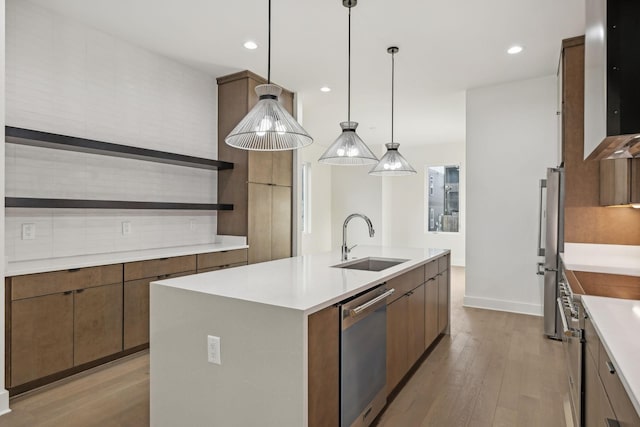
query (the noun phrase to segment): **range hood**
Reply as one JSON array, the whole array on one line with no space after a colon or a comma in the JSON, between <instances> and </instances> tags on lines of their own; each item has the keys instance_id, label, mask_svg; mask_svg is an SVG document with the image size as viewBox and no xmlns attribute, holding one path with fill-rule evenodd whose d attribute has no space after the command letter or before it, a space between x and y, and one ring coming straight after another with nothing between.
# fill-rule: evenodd
<instances>
[{"instance_id":1,"label":"range hood","mask_svg":"<svg viewBox=\"0 0 640 427\"><path fill-rule=\"evenodd\" d=\"M640 0L586 0L585 70L584 155L586 160L640 156Z\"/></svg>"}]
</instances>

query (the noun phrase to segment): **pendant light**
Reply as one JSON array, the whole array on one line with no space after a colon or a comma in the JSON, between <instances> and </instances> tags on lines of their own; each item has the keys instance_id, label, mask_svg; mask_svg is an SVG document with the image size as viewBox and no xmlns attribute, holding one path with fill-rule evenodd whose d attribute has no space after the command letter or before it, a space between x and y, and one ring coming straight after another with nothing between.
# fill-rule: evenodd
<instances>
[{"instance_id":1,"label":"pendant light","mask_svg":"<svg viewBox=\"0 0 640 427\"><path fill-rule=\"evenodd\" d=\"M387 176L398 176L414 174L417 172L398 151L399 144L394 142L394 87L395 55L399 50L399 47L391 46L386 51L392 55L392 61L391 110L391 142L386 144L387 151L376 166L369 172L370 175Z\"/></svg>"},{"instance_id":2,"label":"pendant light","mask_svg":"<svg viewBox=\"0 0 640 427\"><path fill-rule=\"evenodd\" d=\"M348 113L346 122L341 122L342 133L317 161L334 165L364 165L377 163L378 159L357 134L356 130L358 123L351 120L350 112L351 88L350 90L351 74L351 8L357 6L357 0L343 0L343 5L349 9L348 18Z\"/></svg>"},{"instance_id":3,"label":"pendant light","mask_svg":"<svg viewBox=\"0 0 640 427\"><path fill-rule=\"evenodd\" d=\"M254 90L260 99L247 115L242 119L225 139L225 143L233 147L246 150L267 151L277 151L297 149L311 144L314 140L302 127L283 107L279 101L279 96L282 92L282 88L271 83L270 77L271 55L271 0L268 1L268 65L267 84L259 85Z\"/></svg>"}]
</instances>

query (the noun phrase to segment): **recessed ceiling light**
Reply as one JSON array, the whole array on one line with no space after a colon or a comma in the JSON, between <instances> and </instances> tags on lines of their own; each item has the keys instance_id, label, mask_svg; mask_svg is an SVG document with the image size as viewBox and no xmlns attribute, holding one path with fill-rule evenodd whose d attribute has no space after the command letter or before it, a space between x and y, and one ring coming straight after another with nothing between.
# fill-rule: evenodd
<instances>
[{"instance_id":1,"label":"recessed ceiling light","mask_svg":"<svg viewBox=\"0 0 640 427\"><path fill-rule=\"evenodd\" d=\"M518 45L514 45L507 50L507 53L513 55L522 52L523 48L523 47Z\"/></svg>"},{"instance_id":2,"label":"recessed ceiling light","mask_svg":"<svg viewBox=\"0 0 640 427\"><path fill-rule=\"evenodd\" d=\"M330 92L331 90L331 88L327 86L324 86L320 88L320 91L324 92L327 93L325 92Z\"/></svg>"},{"instance_id":3,"label":"recessed ceiling light","mask_svg":"<svg viewBox=\"0 0 640 427\"><path fill-rule=\"evenodd\" d=\"M259 46L253 41L248 41L244 43L244 47L247 49L252 50L256 49Z\"/></svg>"}]
</instances>

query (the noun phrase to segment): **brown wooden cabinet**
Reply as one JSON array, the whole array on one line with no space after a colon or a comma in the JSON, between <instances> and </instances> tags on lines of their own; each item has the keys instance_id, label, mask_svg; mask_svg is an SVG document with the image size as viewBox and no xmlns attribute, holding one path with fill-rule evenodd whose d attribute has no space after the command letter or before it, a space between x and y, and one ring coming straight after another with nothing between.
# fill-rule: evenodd
<instances>
[{"instance_id":1,"label":"brown wooden cabinet","mask_svg":"<svg viewBox=\"0 0 640 427\"><path fill-rule=\"evenodd\" d=\"M74 291L74 366L76 366L120 352L123 348L122 326L123 318L123 283L114 284Z\"/></svg>"},{"instance_id":2,"label":"brown wooden cabinet","mask_svg":"<svg viewBox=\"0 0 640 427\"><path fill-rule=\"evenodd\" d=\"M247 249L238 249L236 250L232 250L198 254L196 259L197 271L198 273L218 270L225 268L230 268L247 264Z\"/></svg>"},{"instance_id":3,"label":"brown wooden cabinet","mask_svg":"<svg viewBox=\"0 0 640 427\"><path fill-rule=\"evenodd\" d=\"M174 257L128 263L124 263L124 269L123 332L123 341L125 350L147 345L149 341L149 284L154 281L187 275L196 273L197 255L187 255L189 256Z\"/></svg>"},{"instance_id":4,"label":"brown wooden cabinet","mask_svg":"<svg viewBox=\"0 0 640 427\"><path fill-rule=\"evenodd\" d=\"M591 352L587 351L584 358L585 362L584 376L585 386L585 401L584 414L585 418L584 423L585 427L598 427L607 426L606 419L614 420L616 419L605 390L601 382L598 372L597 365Z\"/></svg>"},{"instance_id":5,"label":"brown wooden cabinet","mask_svg":"<svg viewBox=\"0 0 640 427\"><path fill-rule=\"evenodd\" d=\"M10 355L8 359L10 373L6 379L8 386L14 387L73 367L73 294L71 290L66 292L35 297L13 301L11 305L11 322Z\"/></svg>"},{"instance_id":6,"label":"brown wooden cabinet","mask_svg":"<svg viewBox=\"0 0 640 427\"><path fill-rule=\"evenodd\" d=\"M628 159L609 159L600 161L600 204L604 206L617 205L625 205L633 203L640 203L640 159Z\"/></svg>"},{"instance_id":7,"label":"brown wooden cabinet","mask_svg":"<svg viewBox=\"0 0 640 427\"><path fill-rule=\"evenodd\" d=\"M387 353L386 382L387 396L391 393L409 369L407 353L408 343L408 314L409 301L405 294L400 298L387 305Z\"/></svg>"},{"instance_id":8,"label":"brown wooden cabinet","mask_svg":"<svg viewBox=\"0 0 640 427\"><path fill-rule=\"evenodd\" d=\"M413 364L418 360L425 350L425 285L422 284L410 292L407 299L408 301L407 350L406 354L408 359L407 363L410 368Z\"/></svg>"},{"instance_id":9,"label":"brown wooden cabinet","mask_svg":"<svg viewBox=\"0 0 640 427\"><path fill-rule=\"evenodd\" d=\"M449 317L449 275L448 271L440 272L437 277L438 287L438 329L439 333L445 332L448 327Z\"/></svg>"},{"instance_id":10,"label":"brown wooden cabinet","mask_svg":"<svg viewBox=\"0 0 640 427\"><path fill-rule=\"evenodd\" d=\"M435 340L439 334L438 323L438 315L439 299L438 301L439 282L436 277L430 277L424 285L425 287L425 336L424 340L425 344L425 348L429 347Z\"/></svg>"},{"instance_id":11,"label":"brown wooden cabinet","mask_svg":"<svg viewBox=\"0 0 640 427\"><path fill-rule=\"evenodd\" d=\"M122 264L25 275L13 277L7 281L10 298L7 302L7 385L14 388L122 351Z\"/></svg>"},{"instance_id":12,"label":"brown wooden cabinet","mask_svg":"<svg viewBox=\"0 0 640 427\"><path fill-rule=\"evenodd\" d=\"M235 126L250 110L258 100L254 90L257 85L267 83L264 79L248 71L218 78L218 159L234 162L234 169L218 171L218 198L234 204L234 211L218 211L218 230L219 234L247 236L249 245L248 262L252 263L290 257L292 252L292 204L293 156L291 151L269 152L259 152L236 149L227 145L223 140ZM293 93L283 89L280 101L289 113L293 113Z\"/></svg>"},{"instance_id":13,"label":"brown wooden cabinet","mask_svg":"<svg viewBox=\"0 0 640 427\"><path fill-rule=\"evenodd\" d=\"M598 370L599 375L615 417L618 422L620 427L640 427L640 417L636 411L620 379L616 368L604 347L600 343Z\"/></svg>"},{"instance_id":14,"label":"brown wooden cabinet","mask_svg":"<svg viewBox=\"0 0 640 427\"><path fill-rule=\"evenodd\" d=\"M339 309L335 305L326 308L309 316L308 325L308 427L338 427L340 421L339 417L340 409L339 392L340 386L339 381L340 357L339 346L340 328Z\"/></svg>"}]
</instances>

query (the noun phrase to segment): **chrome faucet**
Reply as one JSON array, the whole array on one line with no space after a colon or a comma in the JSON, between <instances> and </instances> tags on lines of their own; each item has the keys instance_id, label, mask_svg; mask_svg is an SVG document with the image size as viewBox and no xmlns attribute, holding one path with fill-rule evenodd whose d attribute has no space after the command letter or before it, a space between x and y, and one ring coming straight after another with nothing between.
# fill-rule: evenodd
<instances>
[{"instance_id":1,"label":"chrome faucet","mask_svg":"<svg viewBox=\"0 0 640 427\"><path fill-rule=\"evenodd\" d=\"M347 246L347 226L350 220L356 217L362 218L367 224L369 231L369 236L374 238L375 231L369 218L365 215L357 213L355 213L348 216L345 220L343 226L343 235L342 248L341 246L342 252L342 260L345 261L348 259L348 255L353 248L358 245L350 247Z\"/></svg>"}]
</instances>

